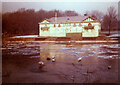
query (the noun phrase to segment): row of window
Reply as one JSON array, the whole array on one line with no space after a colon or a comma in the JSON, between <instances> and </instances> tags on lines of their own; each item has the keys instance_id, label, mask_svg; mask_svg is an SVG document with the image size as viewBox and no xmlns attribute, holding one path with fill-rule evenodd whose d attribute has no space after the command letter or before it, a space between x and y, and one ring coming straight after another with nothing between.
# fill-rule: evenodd
<instances>
[{"instance_id":1,"label":"row of window","mask_svg":"<svg viewBox=\"0 0 120 85\"><path fill-rule=\"evenodd\" d=\"M58 27L71 26L75 27L78 26L83 26L80 24L54 24L54 27ZM46 27L50 25L45 24Z\"/></svg>"},{"instance_id":2,"label":"row of window","mask_svg":"<svg viewBox=\"0 0 120 85\"><path fill-rule=\"evenodd\" d=\"M50 28L48 27L41 27L41 30L44 31L49 31ZM87 30L91 30L91 32L94 28L95 27L90 28L88 27L84 27L84 30L89 31ZM72 29L69 29L68 28L60 30L62 31L66 30L67 31L71 31ZM73 29L75 31L80 31L82 29ZM60 29L51 29L54 30L58 31Z\"/></svg>"},{"instance_id":3,"label":"row of window","mask_svg":"<svg viewBox=\"0 0 120 85\"><path fill-rule=\"evenodd\" d=\"M72 24L54 24L53 28L54 27L61 27L70 26L77 27L75 26L80 26L81 27L82 26L81 23L77 24L79 23L75 24L76 23ZM92 27L92 24L90 23L89 22L88 27ZM50 26L50 25L45 24L45 27Z\"/></svg>"}]
</instances>

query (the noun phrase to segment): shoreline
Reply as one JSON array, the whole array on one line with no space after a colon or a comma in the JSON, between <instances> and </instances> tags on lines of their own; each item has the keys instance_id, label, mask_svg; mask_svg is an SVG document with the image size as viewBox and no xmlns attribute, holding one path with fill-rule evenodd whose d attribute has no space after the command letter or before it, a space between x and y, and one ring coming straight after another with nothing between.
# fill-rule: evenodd
<instances>
[{"instance_id":1,"label":"shoreline","mask_svg":"<svg viewBox=\"0 0 120 85\"><path fill-rule=\"evenodd\" d=\"M101 38L97 39L88 40L90 39L78 40L80 39L76 40L77 39L63 38L64 39L60 38L8 38L2 39L2 41L3 43L7 41L10 42L19 42L23 41L28 42L43 42L56 43L72 43L85 44L100 44L105 43L114 44L119 43L118 39L115 40L108 37L104 38L99 39Z\"/></svg>"}]
</instances>

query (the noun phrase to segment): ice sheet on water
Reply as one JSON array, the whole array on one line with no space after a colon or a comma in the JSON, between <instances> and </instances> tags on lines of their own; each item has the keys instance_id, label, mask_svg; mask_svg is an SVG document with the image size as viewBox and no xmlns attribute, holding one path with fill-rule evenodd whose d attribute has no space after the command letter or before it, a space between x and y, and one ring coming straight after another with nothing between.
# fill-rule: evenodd
<instances>
[{"instance_id":1,"label":"ice sheet on water","mask_svg":"<svg viewBox=\"0 0 120 85\"><path fill-rule=\"evenodd\" d=\"M26 35L24 36L15 36L11 38L29 38L38 37L38 35Z\"/></svg>"},{"instance_id":2,"label":"ice sheet on water","mask_svg":"<svg viewBox=\"0 0 120 85\"><path fill-rule=\"evenodd\" d=\"M9 50L13 48L1 48L1 50L5 50L8 49Z\"/></svg>"},{"instance_id":3,"label":"ice sheet on water","mask_svg":"<svg viewBox=\"0 0 120 85\"><path fill-rule=\"evenodd\" d=\"M91 48L99 48L101 46L97 44L94 45L91 45Z\"/></svg>"},{"instance_id":4,"label":"ice sheet on water","mask_svg":"<svg viewBox=\"0 0 120 85\"><path fill-rule=\"evenodd\" d=\"M72 47L71 49L78 49L76 47Z\"/></svg>"},{"instance_id":5,"label":"ice sheet on water","mask_svg":"<svg viewBox=\"0 0 120 85\"><path fill-rule=\"evenodd\" d=\"M74 42L81 43L90 43L93 42L91 43L102 42L108 42L106 41L76 41Z\"/></svg>"},{"instance_id":6,"label":"ice sheet on water","mask_svg":"<svg viewBox=\"0 0 120 85\"><path fill-rule=\"evenodd\" d=\"M40 44L28 44L25 46L29 47L33 47L40 46Z\"/></svg>"},{"instance_id":7,"label":"ice sheet on water","mask_svg":"<svg viewBox=\"0 0 120 85\"><path fill-rule=\"evenodd\" d=\"M67 50L72 48L61 48Z\"/></svg>"},{"instance_id":8,"label":"ice sheet on water","mask_svg":"<svg viewBox=\"0 0 120 85\"><path fill-rule=\"evenodd\" d=\"M109 36L107 37L120 37L120 34L113 34Z\"/></svg>"},{"instance_id":9,"label":"ice sheet on water","mask_svg":"<svg viewBox=\"0 0 120 85\"><path fill-rule=\"evenodd\" d=\"M39 51L34 49L28 48L23 48L16 50L13 52L12 51L9 53L13 55L18 54L27 55L31 55L36 54L41 52Z\"/></svg>"},{"instance_id":10,"label":"ice sheet on water","mask_svg":"<svg viewBox=\"0 0 120 85\"><path fill-rule=\"evenodd\" d=\"M107 53L104 51L99 51L98 54Z\"/></svg>"},{"instance_id":11,"label":"ice sheet on water","mask_svg":"<svg viewBox=\"0 0 120 85\"><path fill-rule=\"evenodd\" d=\"M59 42L59 44L52 43L48 43L49 41L48 42L44 41L43 42L39 41L27 41L23 42L21 41L15 42L15 41L13 42L9 42L9 44L7 44L7 48L8 48L12 47L10 48L12 49L16 52L12 52L12 50L11 50L12 54L11 52L12 55L18 54L29 55L35 57L39 57L39 53L42 53L43 51L43 54L47 52L51 54L53 53L54 54L66 56L70 57L68 56L83 57L87 57L92 56L106 58L108 55L105 54L111 53L110 56L116 57L117 55L117 53L118 51L114 49L119 48L118 44L94 44L90 45L92 44L77 45L74 43L71 44L73 45L69 45L65 44L67 43L69 43L65 41L66 43L64 44L62 43L64 42ZM15 49L15 48L19 48L20 49ZM116 55L112 55L114 54L116 53Z\"/></svg>"},{"instance_id":12,"label":"ice sheet on water","mask_svg":"<svg viewBox=\"0 0 120 85\"><path fill-rule=\"evenodd\" d=\"M60 46L65 47L66 45L54 44L56 45L50 45L53 46Z\"/></svg>"},{"instance_id":13,"label":"ice sheet on water","mask_svg":"<svg viewBox=\"0 0 120 85\"><path fill-rule=\"evenodd\" d=\"M119 44L112 44L108 45L102 45L99 47L106 49L104 48L108 49L112 48L113 49L119 48Z\"/></svg>"},{"instance_id":14,"label":"ice sheet on water","mask_svg":"<svg viewBox=\"0 0 120 85\"><path fill-rule=\"evenodd\" d=\"M116 53L117 55L118 51L115 51L107 50L107 52L112 53Z\"/></svg>"},{"instance_id":15,"label":"ice sheet on water","mask_svg":"<svg viewBox=\"0 0 120 85\"><path fill-rule=\"evenodd\" d=\"M11 52L12 55L19 54L19 52Z\"/></svg>"},{"instance_id":16,"label":"ice sheet on water","mask_svg":"<svg viewBox=\"0 0 120 85\"><path fill-rule=\"evenodd\" d=\"M93 54L88 54L88 56L96 56Z\"/></svg>"},{"instance_id":17,"label":"ice sheet on water","mask_svg":"<svg viewBox=\"0 0 120 85\"><path fill-rule=\"evenodd\" d=\"M66 45L72 47L75 45Z\"/></svg>"},{"instance_id":18,"label":"ice sheet on water","mask_svg":"<svg viewBox=\"0 0 120 85\"><path fill-rule=\"evenodd\" d=\"M62 54L63 50L62 49L60 50L61 49L54 51L56 52L61 52ZM66 51L65 51L63 52L68 52Z\"/></svg>"},{"instance_id":19,"label":"ice sheet on water","mask_svg":"<svg viewBox=\"0 0 120 85\"><path fill-rule=\"evenodd\" d=\"M71 53L72 54L65 54L65 56L72 56L79 57L79 55Z\"/></svg>"},{"instance_id":20,"label":"ice sheet on water","mask_svg":"<svg viewBox=\"0 0 120 85\"><path fill-rule=\"evenodd\" d=\"M40 58L40 55L36 56L30 56L30 58Z\"/></svg>"},{"instance_id":21,"label":"ice sheet on water","mask_svg":"<svg viewBox=\"0 0 120 85\"><path fill-rule=\"evenodd\" d=\"M74 52L80 54L86 53L84 52Z\"/></svg>"}]
</instances>

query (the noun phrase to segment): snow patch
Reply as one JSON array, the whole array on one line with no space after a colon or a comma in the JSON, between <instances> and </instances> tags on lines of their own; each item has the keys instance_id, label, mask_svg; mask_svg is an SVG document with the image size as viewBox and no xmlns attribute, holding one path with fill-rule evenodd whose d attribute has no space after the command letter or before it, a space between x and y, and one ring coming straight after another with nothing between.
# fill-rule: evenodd
<instances>
[{"instance_id":1,"label":"snow patch","mask_svg":"<svg viewBox=\"0 0 120 85\"><path fill-rule=\"evenodd\" d=\"M35 38L39 36L37 35L26 35L24 36L15 36L11 38Z\"/></svg>"}]
</instances>

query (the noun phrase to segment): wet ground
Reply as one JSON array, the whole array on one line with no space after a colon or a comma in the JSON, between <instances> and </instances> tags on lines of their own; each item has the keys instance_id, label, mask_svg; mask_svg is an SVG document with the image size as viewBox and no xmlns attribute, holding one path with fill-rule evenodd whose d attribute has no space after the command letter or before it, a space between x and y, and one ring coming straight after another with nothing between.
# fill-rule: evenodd
<instances>
[{"instance_id":1,"label":"wet ground","mask_svg":"<svg viewBox=\"0 0 120 85\"><path fill-rule=\"evenodd\" d=\"M29 41L8 41L4 43L3 44L2 50L2 54L3 68L2 66L3 72L2 79L3 83L114 83L118 82L118 44L91 44L83 44L72 42L65 42L63 43L59 42L55 42ZM46 64L43 68L39 68L39 64L37 62L42 61ZM48 56L50 58L55 55L55 62L52 62L52 60L47 60ZM79 62L78 63L78 58L82 57L81 58L83 59Z\"/></svg>"}]
</instances>

